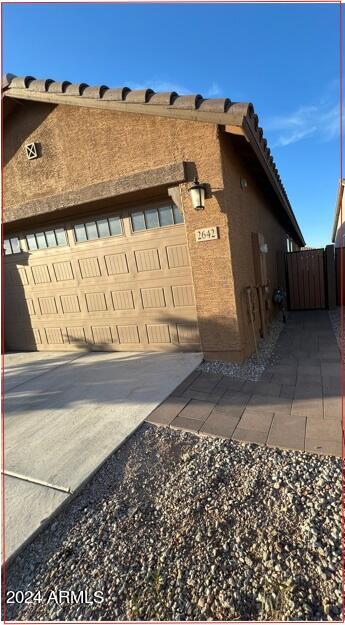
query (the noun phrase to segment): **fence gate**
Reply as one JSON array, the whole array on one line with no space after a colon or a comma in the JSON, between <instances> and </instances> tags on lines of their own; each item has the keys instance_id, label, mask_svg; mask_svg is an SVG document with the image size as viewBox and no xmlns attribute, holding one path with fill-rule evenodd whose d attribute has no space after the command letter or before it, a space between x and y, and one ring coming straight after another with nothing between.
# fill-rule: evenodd
<instances>
[{"instance_id":1,"label":"fence gate","mask_svg":"<svg viewBox=\"0 0 345 625\"><path fill-rule=\"evenodd\" d=\"M318 309L322 309L326 308L325 262L325 254L323 249L313 249L286 253L286 262L288 293L288 305L291 310Z\"/></svg>"}]
</instances>

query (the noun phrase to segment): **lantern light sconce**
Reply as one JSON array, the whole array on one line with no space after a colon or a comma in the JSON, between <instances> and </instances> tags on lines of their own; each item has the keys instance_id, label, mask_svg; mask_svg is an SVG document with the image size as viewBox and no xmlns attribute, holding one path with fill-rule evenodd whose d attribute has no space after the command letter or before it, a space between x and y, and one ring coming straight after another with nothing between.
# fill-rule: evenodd
<instances>
[{"instance_id":1,"label":"lantern light sconce","mask_svg":"<svg viewBox=\"0 0 345 625\"><path fill-rule=\"evenodd\" d=\"M245 178L241 178L240 181L240 185L242 189L243 190L247 188L248 184L246 179Z\"/></svg>"},{"instance_id":2,"label":"lantern light sconce","mask_svg":"<svg viewBox=\"0 0 345 625\"><path fill-rule=\"evenodd\" d=\"M196 178L191 187L188 189L194 209L199 211L200 210L204 210L205 206L205 200L206 190L205 185L200 184L197 178Z\"/></svg>"},{"instance_id":3,"label":"lantern light sconce","mask_svg":"<svg viewBox=\"0 0 345 625\"><path fill-rule=\"evenodd\" d=\"M260 252L263 254L267 254L268 252L268 247L267 243L262 243L260 246Z\"/></svg>"}]
</instances>

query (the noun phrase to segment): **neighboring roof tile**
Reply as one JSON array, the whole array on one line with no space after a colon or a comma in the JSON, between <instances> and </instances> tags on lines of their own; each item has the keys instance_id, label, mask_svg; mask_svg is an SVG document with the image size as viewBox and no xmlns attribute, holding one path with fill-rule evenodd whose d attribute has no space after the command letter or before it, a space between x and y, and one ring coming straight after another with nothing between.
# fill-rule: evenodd
<instances>
[{"instance_id":1,"label":"neighboring roof tile","mask_svg":"<svg viewBox=\"0 0 345 625\"><path fill-rule=\"evenodd\" d=\"M168 106L172 105L175 100L178 96L179 95L175 92L161 92L152 94L148 102L148 104L152 104L164 106Z\"/></svg>"},{"instance_id":2,"label":"neighboring roof tile","mask_svg":"<svg viewBox=\"0 0 345 625\"><path fill-rule=\"evenodd\" d=\"M2 76L2 90L6 90L9 86L15 77L15 75L10 73L7 73Z\"/></svg>"},{"instance_id":3,"label":"neighboring roof tile","mask_svg":"<svg viewBox=\"0 0 345 625\"><path fill-rule=\"evenodd\" d=\"M48 87L47 91L50 93L54 93L58 94L65 93L65 92L67 88L72 83L69 81L53 81Z\"/></svg>"},{"instance_id":4,"label":"neighboring roof tile","mask_svg":"<svg viewBox=\"0 0 345 625\"><path fill-rule=\"evenodd\" d=\"M195 95L187 95L177 96L173 102L172 107L176 109L185 109L192 110L197 109L200 104L203 100L203 97L199 94Z\"/></svg>"},{"instance_id":5,"label":"neighboring roof tile","mask_svg":"<svg viewBox=\"0 0 345 625\"><path fill-rule=\"evenodd\" d=\"M88 86L84 89L82 93L83 97L90 98L95 98L99 99L102 98L103 94L108 90L108 87L104 85L99 85L101 86Z\"/></svg>"},{"instance_id":6,"label":"neighboring roof tile","mask_svg":"<svg viewBox=\"0 0 345 625\"><path fill-rule=\"evenodd\" d=\"M213 99L207 99L202 101L199 106L199 109L203 111L219 113L226 113L231 103L230 99L226 98L219 99L221 98Z\"/></svg>"},{"instance_id":7,"label":"neighboring roof tile","mask_svg":"<svg viewBox=\"0 0 345 625\"><path fill-rule=\"evenodd\" d=\"M35 79L31 81L30 82L27 88L32 91L42 92L46 92L49 90L49 86L55 82L55 81L51 79L48 79L40 80Z\"/></svg>"},{"instance_id":8,"label":"neighboring roof tile","mask_svg":"<svg viewBox=\"0 0 345 625\"><path fill-rule=\"evenodd\" d=\"M122 87L118 88L108 88L104 93L102 97L102 99L106 100L117 101L123 101L127 98L126 97L131 90L127 87Z\"/></svg>"},{"instance_id":9,"label":"neighboring roof tile","mask_svg":"<svg viewBox=\"0 0 345 625\"><path fill-rule=\"evenodd\" d=\"M82 96L84 91L88 86L88 84L86 83L70 83L67 87L65 91L66 94L76 96Z\"/></svg>"},{"instance_id":10,"label":"neighboring roof tile","mask_svg":"<svg viewBox=\"0 0 345 625\"><path fill-rule=\"evenodd\" d=\"M154 95L154 91L151 89L144 89L142 90L132 90L127 93L125 98L127 103L128 102L140 104L144 104L147 103L152 95Z\"/></svg>"},{"instance_id":11,"label":"neighboring roof tile","mask_svg":"<svg viewBox=\"0 0 345 625\"><path fill-rule=\"evenodd\" d=\"M292 210L286 193L266 140L263 136L263 131L259 124L258 118L251 103L234 102L226 98L203 98L201 94L187 95L180 95L175 92L169 92L155 93L152 89L132 90L127 87L109 88L105 85L97 86L90 86L85 83L71 83L67 81L56 82L49 79L38 80L31 76L18 77L7 73L3 80L3 91L10 95L11 89L34 92L54 94L63 96L76 96L76 105L81 98L117 102L134 105L141 105L140 112L145 112L143 105L160 107L161 113L167 115L167 111L174 117L174 110L180 116L179 111L193 111L200 112L201 117L205 114L214 114L213 123L226 124L250 128L260 152L275 182L276 187L283 198L290 218L303 244L303 238ZM221 121L217 120L217 116L222 115Z\"/></svg>"},{"instance_id":12,"label":"neighboring roof tile","mask_svg":"<svg viewBox=\"0 0 345 625\"><path fill-rule=\"evenodd\" d=\"M24 88L22 89L28 88L29 85L35 78L31 76L20 76L22 77L15 76L12 80L9 86L11 88Z\"/></svg>"}]
</instances>

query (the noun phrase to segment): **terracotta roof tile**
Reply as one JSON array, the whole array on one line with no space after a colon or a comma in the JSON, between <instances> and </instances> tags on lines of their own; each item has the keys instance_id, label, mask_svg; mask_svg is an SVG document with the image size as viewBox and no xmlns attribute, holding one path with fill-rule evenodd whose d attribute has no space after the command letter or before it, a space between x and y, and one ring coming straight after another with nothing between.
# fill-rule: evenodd
<instances>
[{"instance_id":1,"label":"terracotta roof tile","mask_svg":"<svg viewBox=\"0 0 345 625\"><path fill-rule=\"evenodd\" d=\"M59 94L64 93L69 85L71 85L71 81L53 81L48 87L47 91L50 93L55 93Z\"/></svg>"},{"instance_id":2,"label":"terracotta roof tile","mask_svg":"<svg viewBox=\"0 0 345 625\"><path fill-rule=\"evenodd\" d=\"M15 77L15 75L10 73L7 73L2 76L2 88L3 90L7 89Z\"/></svg>"},{"instance_id":3,"label":"terracotta roof tile","mask_svg":"<svg viewBox=\"0 0 345 625\"><path fill-rule=\"evenodd\" d=\"M139 104L144 104L148 102L150 98L154 93L155 92L151 89L145 89L141 90L132 90L127 93L125 97L126 102L129 102Z\"/></svg>"},{"instance_id":4,"label":"terracotta roof tile","mask_svg":"<svg viewBox=\"0 0 345 625\"><path fill-rule=\"evenodd\" d=\"M193 110L197 109L200 104L203 100L202 96L199 94L195 95L185 95L177 96L172 105L173 108L178 109L182 109Z\"/></svg>"},{"instance_id":5,"label":"terracotta roof tile","mask_svg":"<svg viewBox=\"0 0 345 625\"><path fill-rule=\"evenodd\" d=\"M24 88L22 89L28 88L29 85L35 78L31 76L20 76L22 77L15 76L10 83L9 88Z\"/></svg>"},{"instance_id":6,"label":"terracotta roof tile","mask_svg":"<svg viewBox=\"0 0 345 625\"><path fill-rule=\"evenodd\" d=\"M109 88L108 87L104 85L99 85L101 86L88 86L83 90L82 95L83 97L100 99L103 95Z\"/></svg>"},{"instance_id":7,"label":"terracotta roof tile","mask_svg":"<svg viewBox=\"0 0 345 625\"><path fill-rule=\"evenodd\" d=\"M208 112L222 113L226 113L228 109L231 104L231 100L227 98L214 98L210 99L206 99L201 102L198 108L203 111Z\"/></svg>"},{"instance_id":8,"label":"terracotta roof tile","mask_svg":"<svg viewBox=\"0 0 345 625\"><path fill-rule=\"evenodd\" d=\"M121 87L119 88L108 88L103 94L102 99L107 100L117 101L121 101L125 100L126 96L131 90L127 87Z\"/></svg>"},{"instance_id":9,"label":"terracotta roof tile","mask_svg":"<svg viewBox=\"0 0 345 625\"><path fill-rule=\"evenodd\" d=\"M70 83L67 87L65 91L66 95L82 96L84 91L88 86L88 84L86 83Z\"/></svg>"},{"instance_id":10,"label":"terracotta roof tile","mask_svg":"<svg viewBox=\"0 0 345 625\"><path fill-rule=\"evenodd\" d=\"M172 105L175 100L178 96L179 95L175 92L161 92L157 93L153 93L150 98L148 102L148 104L152 104L164 106L168 106Z\"/></svg>"},{"instance_id":11,"label":"terracotta roof tile","mask_svg":"<svg viewBox=\"0 0 345 625\"><path fill-rule=\"evenodd\" d=\"M35 79L31 81L30 82L27 88L31 91L42 92L46 92L49 90L49 86L55 82L54 80L50 79L45 79L39 80Z\"/></svg>"}]
</instances>

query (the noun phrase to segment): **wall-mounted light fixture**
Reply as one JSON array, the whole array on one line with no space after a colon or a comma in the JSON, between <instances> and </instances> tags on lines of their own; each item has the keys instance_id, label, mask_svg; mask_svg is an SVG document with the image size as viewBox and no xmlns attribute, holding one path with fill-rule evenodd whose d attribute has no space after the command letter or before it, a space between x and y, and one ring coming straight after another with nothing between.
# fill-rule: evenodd
<instances>
[{"instance_id":1,"label":"wall-mounted light fixture","mask_svg":"<svg viewBox=\"0 0 345 625\"><path fill-rule=\"evenodd\" d=\"M260 246L260 252L263 254L267 254L268 252L268 247L267 243L262 243Z\"/></svg>"},{"instance_id":2,"label":"wall-mounted light fixture","mask_svg":"<svg viewBox=\"0 0 345 625\"><path fill-rule=\"evenodd\" d=\"M240 181L240 185L243 191L246 187L247 189L248 184L246 179L245 178L241 178Z\"/></svg>"},{"instance_id":3,"label":"wall-mounted light fixture","mask_svg":"<svg viewBox=\"0 0 345 625\"><path fill-rule=\"evenodd\" d=\"M203 210L205 207L205 197L206 189L204 185L200 184L197 178L196 178L193 184L188 190L190 194L192 203L195 210Z\"/></svg>"}]
</instances>

